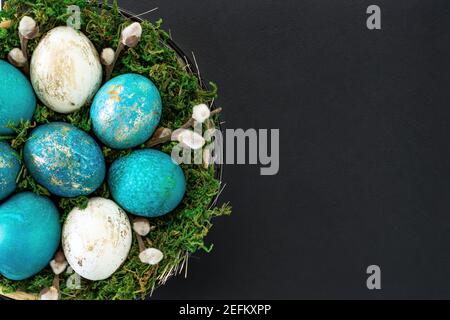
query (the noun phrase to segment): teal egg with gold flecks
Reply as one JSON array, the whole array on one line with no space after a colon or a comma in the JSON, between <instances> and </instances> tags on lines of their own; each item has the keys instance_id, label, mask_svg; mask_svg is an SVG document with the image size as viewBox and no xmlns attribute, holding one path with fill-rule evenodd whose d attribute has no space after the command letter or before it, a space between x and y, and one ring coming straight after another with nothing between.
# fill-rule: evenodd
<instances>
[{"instance_id":1,"label":"teal egg with gold flecks","mask_svg":"<svg viewBox=\"0 0 450 320\"><path fill-rule=\"evenodd\" d=\"M147 141L152 135L160 121L162 109L162 103L160 94L157 88L152 81L145 77L137 74L123 74L112 79L105 84L98 92L95 97L90 110L90 114L95 135L106 145L114 149L123 149L135 147Z\"/></svg>"},{"instance_id":2,"label":"teal egg with gold flecks","mask_svg":"<svg viewBox=\"0 0 450 320\"><path fill-rule=\"evenodd\" d=\"M8 144L4 142L0 142L0 200L4 199L12 193L16 188L16 180L20 170L21 165L19 160L19 156Z\"/></svg>"},{"instance_id":3,"label":"teal egg with gold flecks","mask_svg":"<svg viewBox=\"0 0 450 320\"><path fill-rule=\"evenodd\" d=\"M91 194L101 185L104 179L106 170L104 157L100 148L94 139L87 133L70 124L58 122L43 125L36 128L31 135L24 147L24 161L26 167L37 182L49 190L52 194L64 197L74 197Z\"/></svg>"},{"instance_id":4,"label":"teal egg with gold flecks","mask_svg":"<svg viewBox=\"0 0 450 320\"><path fill-rule=\"evenodd\" d=\"M112 164L108 173L108 183L113 198L122 208L135 215L147 217L156 217L164 215L175 209L182 200L186 189L186 183L184 174L180 166L172 161L170 156L160 151L156 150L147 149L135 151L128 155L118 159Z\"/></svg>"},{"instance_id":5,"label":"teal egg with gold flecks","mask_svg":"<svg viewBox=\"0 0 450 320\"><path fill-rule=\"evenodd\" d=\"M34 113L36 106L36 98L29 80L16 68L10 64L0 59L0 135L9 135L15 133L8 125L18 125L21 120L26 121L30 120Z\"/></svg>"},{"instance_id":6,"label":"teal egg with gold flecks","mask_svg":"<svg viewBox=\"0 0 450 320\"><path fill-rule=\"evenodd\" d=\"M32 276L40 271L48 265L59 245L61 233L60 217L57 209L50 199L35 194L30 192L24 192L13 196L0 206L0 274L9 279L14 280L22 280Z\"/></svg>"}]
</instances>

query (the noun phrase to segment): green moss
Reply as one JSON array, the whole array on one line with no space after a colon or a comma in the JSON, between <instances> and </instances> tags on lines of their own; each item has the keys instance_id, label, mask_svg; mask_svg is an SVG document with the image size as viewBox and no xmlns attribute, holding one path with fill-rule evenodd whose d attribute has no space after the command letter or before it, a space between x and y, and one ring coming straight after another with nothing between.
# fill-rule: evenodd
<instances>
[{"instance_id":1,"label":"green moss","mask_svg":"<svg viewBox=\"0 0 450 320\"><path fill-rule=\"evenodd\" d=\"M220 183L215 177L214 167L206 170L199 166L183 166L187 181L187 193L182 203L173 213L150 221L155 228L148 237L148 243L164 252L166 258L157 266L143 265L138 258L138 246L135 239L128 259L122 267L108 280L96 282L82 280L80 290L73 290L66 287L67 274L62 274L61 289L62 299L134 299L148 296L154 289L165 282L168 276L181 272L189 255L199 250L211 251L212 246L205 243L205 238L212 226L211 218L231 214L229 205L210 208L210 204L219 192ZM162 21L152 23L147 21L142 23L143 36L137 48L127 50L122 54L114 71L113 75L132 72L148 76L160 89L164 107L161 125L165 127L176 128L189 119L193 105L200 102L209 104L217 95L217 87L211 83L211 91L202 88L197 77L186 70L173 50L169 48L166 42L169 36L161 27ZM119 39L120 31L131 22L121 15L115 3L111 8L105 5L99 8L95 1L79 0L38 0L31 2L20 0L10 0L5 3L4 10L0 12L0 20L12 19L12 26L7 29L0 29L0 58L4 60L11 49L20 45L17 30L18 23L23 15L29 15L35 18L40 26L41 36L57 25L65 25L67 17L66 6L74 4L80 6L82 13L82 30L91 40L99 51L106 47L116 48ZM9 141L22 157L22 148L32 128L43 123L58 121L69 122L92 134L88 106L68 116L57 114L42 105L38 105L33 120L22 124L15 129L16 135L1 138ZM19 290L36 294L53 283L53 273L48 268L34 277L24 281L10 281L0 276L0 289L11 292ZM18 179L18 191L28 190L44 195L49 195L48 191L37 183L23 166ZM85 207L87 202L86 196L72 199L60 198L51 196L60 209L62 222L74 206ZM121 156L128 154L131 150L117 151L103 146L103 151L108 165ZM111 197L106 182L95 192L94 196ZM40 38L30 41L30 53L34 50ZM171 143L159 147L163 152L170 152Z\"/></svg>"}]
</instances>

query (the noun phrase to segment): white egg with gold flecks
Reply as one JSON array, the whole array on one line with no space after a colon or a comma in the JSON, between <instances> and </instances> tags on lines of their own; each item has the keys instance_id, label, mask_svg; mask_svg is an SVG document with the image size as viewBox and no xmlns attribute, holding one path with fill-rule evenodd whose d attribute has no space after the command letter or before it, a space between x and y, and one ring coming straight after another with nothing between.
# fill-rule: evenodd
<instances>
[{"instance_id":1,"label":"white egg with gold flecks","mask_svg":"<svg viewBox=\"0 0 450 320\"><path fill-rule=\"evenodd\" d=\"M110 200L102 198L93 198L89 200L87 208L83 209L75 208L70 212L64 224L62 234L62 244L65 256L68 262L74 271L82 277L94 281L104 280L108 278L121 266L128 256L132 242L132 231L130 222L125 212L114 202Z\"/></svg>"},{"instance_id":2,"label":"white egg with gold flecks","mask_svg":"<svg viewBox=\"0 0 450 320\"><path fill-rule=\"evenodd\" d=\"M89 39L81 32L69 27L61 26L53 29L46 34L39 43L32 56L30 71L31 81L34 89L37 95L42 102L51 109L59 113L67 114L75 111L89 103L97 91L101 84L102 78L102 68L98 53Z\"/></svg>"}]
</instances>

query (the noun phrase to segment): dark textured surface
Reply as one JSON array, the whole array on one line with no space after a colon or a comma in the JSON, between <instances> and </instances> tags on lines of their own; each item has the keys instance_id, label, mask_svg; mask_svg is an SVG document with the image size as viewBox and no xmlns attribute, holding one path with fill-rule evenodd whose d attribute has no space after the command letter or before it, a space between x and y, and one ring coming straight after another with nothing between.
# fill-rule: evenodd
<instances>
[{"instance_id":1,"label":"dark textured surface","mask_svg":"<svg viewBox=\"0 0 450 320\"><path fill-rule=\"evenodd\" d=\"M119 0L120 6L139 13L159 6L158 11L144 17L152 19L163 17L176 42L187 52L194 50L204 78L216 81L220 88L219 105L225 108L223 115L227 128L281 128L281 170L277 177L260 177L258 168L250 166L226 166L225 181L228 185L221 199L231 201L234 207L234 216L217 220L209 239L216 244L211 255L198 254L190 260L189 279L173 279L155 293L155 298L227 298L450 298L450 149L448 139L450 135L449 81L450 5L448 1L407 0L375 2L382 8L382 31L368 31L365 23L367 6L373 1L349 0L242 0L167 0L161 1ZM373 292L366 289L366 267L376 263L382 268L382 291Z\"/></svg>"}]
</instances>

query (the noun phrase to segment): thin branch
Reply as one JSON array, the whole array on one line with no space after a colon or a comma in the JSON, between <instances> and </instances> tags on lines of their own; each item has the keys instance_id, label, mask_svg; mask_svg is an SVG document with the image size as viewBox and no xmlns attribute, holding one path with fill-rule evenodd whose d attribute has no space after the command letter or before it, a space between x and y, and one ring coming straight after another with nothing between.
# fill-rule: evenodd
<instances>
[{"instance_id":1,"label":"thin branch","mask_svg":"<svg viewBox=\"0 0 450 320\"><path fill-rule=\"evenodd\" d=\"M168 136L159 137L155 138L151 138L148 142L145 143L145 147L150 148L151 148L157 145L165 143L170 141L172 136L168 134ZM180 129L187 129L193 126L195 121L192 117L186 123L182 125ZM222 108L218 108L211 111L210 116L210 117L214 115L219 114L222 110Z\"/></svg>"},{"instance_id":2,"label":"thin branch","mask_svg":"<svg viewBox=\"0 0 450 320\"><path fill-rule=\"evenodd\" d=\"M155 7L155 8L149 10L145 12L135 15L132 16L132 18L136 18L147 14L155 11L159 9L159 7Z\"/></svg>"}]
</instances>

